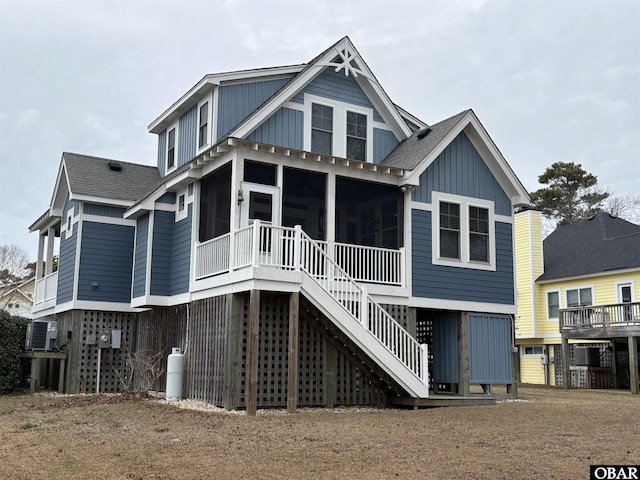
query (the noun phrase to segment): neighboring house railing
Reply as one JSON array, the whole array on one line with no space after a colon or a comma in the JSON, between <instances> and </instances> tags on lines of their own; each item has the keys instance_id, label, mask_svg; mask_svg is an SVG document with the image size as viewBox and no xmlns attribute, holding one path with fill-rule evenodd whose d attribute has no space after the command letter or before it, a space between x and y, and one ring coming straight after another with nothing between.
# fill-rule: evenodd
<instances>
[{"instance_id":1,"label":"neighboring house railing","mask_svg":"<svg viewBox=\"0 0 640 480\"><path fill-rule=\"evenodd\" d=\"M35 285L34 300L34 306L56 298L58 279L58 272L54 272L36 281Z\"/></svg>"},{"instance_id":2,"label":"neighboring house railing","mask_svg":"<svg viewBox=\"0 0 640 480\"><path fill-rule=\"evenodd\" d=\"M640 326L640 302L629 303L579 307L561 309L559 315L559 320L560 330L568 330L584 328L598 328L619 327Z\"/></svg>"},{"instance_id":3,"label":"neighboring house railing","mask_svg":"<svg viewBox=\"0 0 640 480\"><path fill-rule=\"evenodd\" d=\"M331 258L355 280L360 282L399 286L404 286L404 249L394 249L339 243L332 244L322 241L314 241L323 252L332 252ZM250 255L250 242L252 242L252 225L232 233L226 234L196 245L195 279L199 280L207 277L224 273L251 265L254 260ZM288 253L287 246L284 242L292 228L269 226L269 233L260 232L265 237L258 240L264 257L266 244L270 244L268 254L262 259L268 264L271 258L279 263L281 254L285 260Z\"/></svg>"},{"instance_id":4,"label":"neighboring house railing","mask_svg":"<svg viewBox=\"0 0 640 480\"><path fill-rule=\"evenodd\" d=\"M298 227L292 228L274 226L255 221L253 225L224 236L199 244L196 249L196 277L200 278L250 266L272 267L285 270L301 270L310 277L343 308L346 314L368 331L392 354L406 366L424 385L428 385L427 358L427 347L418 343L399 323L368 295L366 287L361 285L335 260L326 253L326 243L313 240ZM353 252L345 255L359 255L363 261L371 260L382 252L383 256L377 257L402 262L402 253L392 256L380 249L362 247L363 254L356 254L354 245ZM371 268L357 271L369 280L373 278L394 278L378 274L385 266L381 262Z\"/></svg>"}]
</instances>

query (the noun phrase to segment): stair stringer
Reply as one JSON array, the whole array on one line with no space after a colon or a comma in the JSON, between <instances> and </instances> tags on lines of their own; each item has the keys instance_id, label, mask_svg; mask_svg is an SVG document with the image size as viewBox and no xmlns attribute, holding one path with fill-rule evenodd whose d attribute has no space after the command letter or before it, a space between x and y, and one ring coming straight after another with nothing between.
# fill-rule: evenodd
<instances>
[{"instance_id":1,"label":"stair stringer","mask_svg":"<svg viewBox=\"0 0 640 480\"><path fill-rule=\"evenodd\" d=\"M427 386L367 329L354 318L338 301L327 292L309 275L303 271L301 285L301 291L310 302L331 321L358 347L411 396L415 398L427 398L430 394Z\"/></svg>"}]
</instances>

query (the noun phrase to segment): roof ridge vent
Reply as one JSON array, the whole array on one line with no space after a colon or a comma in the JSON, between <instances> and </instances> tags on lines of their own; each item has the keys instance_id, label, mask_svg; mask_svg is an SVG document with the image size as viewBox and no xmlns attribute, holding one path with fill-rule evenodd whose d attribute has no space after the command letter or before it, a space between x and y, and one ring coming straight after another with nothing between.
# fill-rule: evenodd
<instances>
[{"instance_id":1,"label":"roof ridge vent","mask_svg":"<svg viewBox=\"0 0 640 480\"><path fill-rule=\"evenodd\" d=\"M108 165L109 169L113 171L121 171L122 169L122 167L120 163L118 162L109 162Z\"/></svg>"},{"instance_id":2,"label":"roof ridge vent","mask_svg":"<svg viewBox=\"0 0 640 480\"><path fill-rule=\"evenodd\" d=\"M424 138L431 132L431 128L429 127L425 127L427 128L422 129L417 135L418 140L420 140Z\"/></svg>"}]
</instances>

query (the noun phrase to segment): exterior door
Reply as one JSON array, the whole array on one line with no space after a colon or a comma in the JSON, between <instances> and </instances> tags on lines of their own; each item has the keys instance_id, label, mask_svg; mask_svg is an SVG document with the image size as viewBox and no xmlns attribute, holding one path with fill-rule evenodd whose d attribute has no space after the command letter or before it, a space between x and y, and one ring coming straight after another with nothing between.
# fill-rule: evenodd
<instances>
[{"instance_id":1,"label":"exterior door","mask_svg":"<svg viewBox=\"0 0 640 480\"><path fill-rule=\"evenodd\" d=\"M241 228L253 224L253 221L257 219L264 223L272 225L280 225L280 190L276 187L246 183L243 183L243 200L241 204Z\"/></svg>"},{"instance_id":2,"label":"exterior door","mask_svg":"<svg viewBox=\"0 0 640 480\"><path fill-rule=\"evenodd\" d=\"M633 302L633 291L631 283L621 283L617 285L617 289L618 303L628 304ZM634 322L633 313L633 309L631 305L625 306L622 307L623 322Z\"/></svg>"}]
</instances>

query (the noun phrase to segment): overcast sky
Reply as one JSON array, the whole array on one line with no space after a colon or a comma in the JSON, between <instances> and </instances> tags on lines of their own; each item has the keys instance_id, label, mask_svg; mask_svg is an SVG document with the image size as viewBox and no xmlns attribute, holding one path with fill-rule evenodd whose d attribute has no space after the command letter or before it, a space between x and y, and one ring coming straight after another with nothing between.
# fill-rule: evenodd
<instances>
[{"instance_id":1,"label":"overcast sky","mask_svg":"<svg viewBox=\"0 0 640 480\"><path fill-rule=\"evenodd\" d=\"M139 1L0 1L0 244L19 244L35 261L38 235L27 233L28 226L46 210L50 202L62 151L66 151L155 165L156 138L146 130L149 124L206 74L250 68L306 63L343 36L349 36L392 100L426 122L431 124L471 107L529 192L539 188L537 177L555 161L573 161L598 176L600 184L616 194L640 192L640 1L399 1Z\"/></svg>"}]
</instances>

